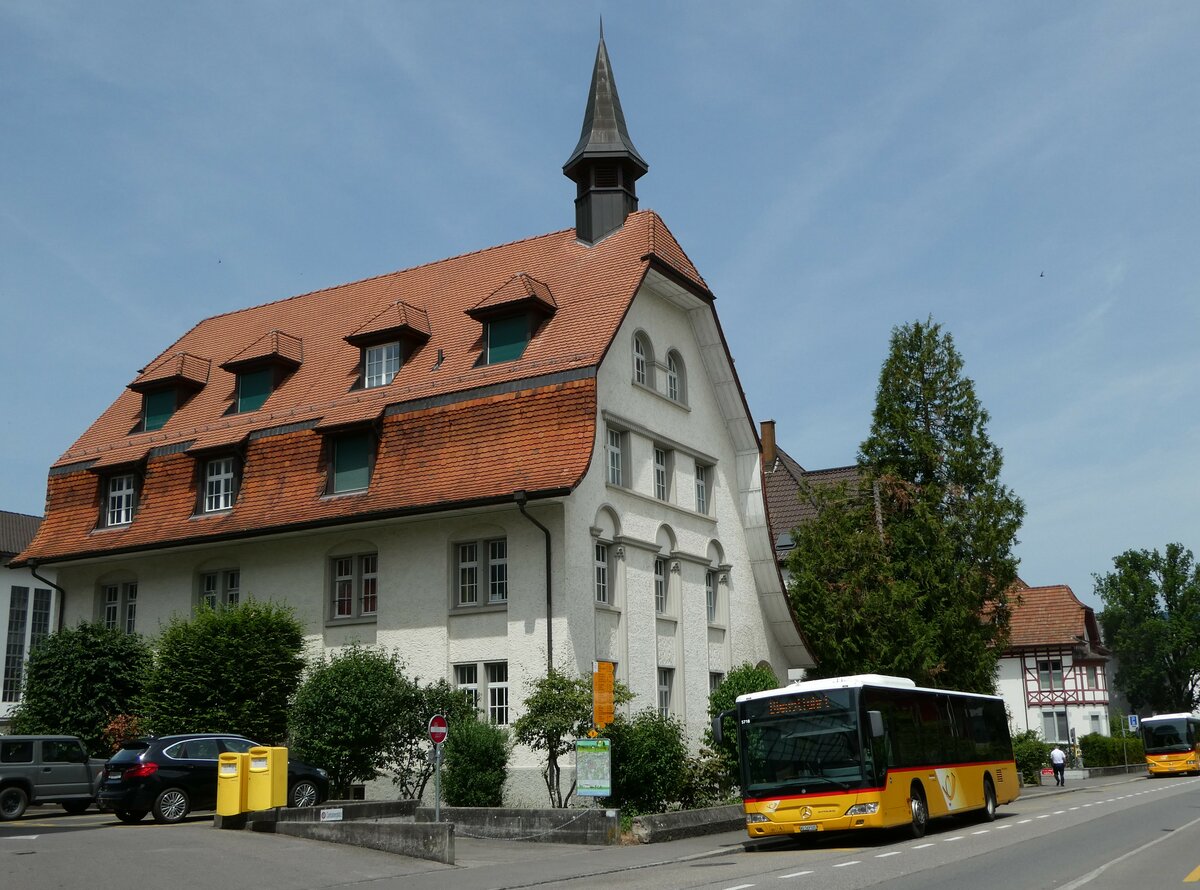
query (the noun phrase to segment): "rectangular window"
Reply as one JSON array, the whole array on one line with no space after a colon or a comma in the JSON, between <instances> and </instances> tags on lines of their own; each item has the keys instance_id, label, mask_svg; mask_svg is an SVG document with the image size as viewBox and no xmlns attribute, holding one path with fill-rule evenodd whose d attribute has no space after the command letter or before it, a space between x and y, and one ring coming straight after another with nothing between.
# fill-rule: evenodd
<instances>
[{"instance_id":1,"label":"rectangular window","mask_svg":"<svg viewBox=\"0 0 1200 890\"><path fill-rule=\"evenodd\" d=\"M138 586L136 582L126 582L122 583L106 585L101 588L101 601L100 618L105 627L111 629L118 629L130 634L135 633Z\"/></svg>"},{"instance_id":2,"label":"rectangular window","mask_svg":"<svg viewBox=\"0 0 1200 890\"><path fill-rule=\"evenodd\" d=\"M1045 690L1055 689L1059 690L1063 689L1063 675L1061 659L1044 659L1037 662L1039 678L1039 688Z\"/></svg>"},{"instance_id":3,"label":"rectangular window","mask_svg":"<svg viewBox=\"0 0 1200 890\"><path fill-rule=\"evenodd\" d=\"M205 489L204 512L215 512L232 509L235 496L235 460L232 455L208 460L205 466Z\"/></svg>"},{"instance_id":4,"label":"rectangular window","mask_svg":"<svg viewBox=\"0 0 1200 890\"><path fill-rule=\"evenodd\" d=\"M1042 711L1043 727L1043 736L1045 741L1065 743L1069 741L1068 717L1065 710L1058 711Z\"/></svg>"},{"instance_id":5,"label":"rectangular window","mask_svg":"<svg viewBox=\"0 0 1200 890\"><path fill-rule=\"evenodd\" d=\"M161 429L173 414L176 409L176 392L173 388L156 392L148 393L143 396L143 430L150 431Z\"/></svg>"},{"instance_id":6,"label":"rectangular window","mask_svg":"<svg viewBox=\"0 0 1200 890\"><path fill-rule=\"evenodd\" d=\"M106 526L117 526L132 523L135 505L135 476L131 474L116 475L108 479L108 488L106 514Z\"/></svg>"},{"instance_id":7,"label":"rectangular window","mask_svg":"<svg viewBox=\"0 0 1200 890\"><path fill-rule=\"evenodd\" d=\"M30 641L29 646L30 652L49 636L52 602L51 590L35 588L30 626Z\"/></svg>"},{"instance_id":8,"label":"rectangular window","mask_svg":"<svg viewBox=\"0 0 1200 890\"><path fill-rule=\"evenodd\" d=\"M488 542L489 603L506 603L508 598L507 543L506 539L497 539Z\"/></svg>"},{"instance_id":9,"label":"rectangular window","mask_svg":"<svg viewBox=\"0 0 1200 890\"><path fill-rule=\"evenodd\" d=\"M507 662L495 662L486 664L488 707L488 719L490 723L503 726L508 725L509 721L508 670Z\"/></svg>"},{"instance_id":10,"label":"rectangular window","mask_svg":"<svg viewBox=\"0 0 1200 890\"><path fill-rule=\"evenodd\" d=\"M715 571L709 570L705 572L705 585L706 599L707 619L710 624L715 623L717 618L717 575Z\"/></svg>"},{"instance_id":11,"label":"rectangular window","mask_svg":"<svg viewBox=\"0 0 1200 890\"><path fill-rule=\"evenodd\" d=\"M1099 667L1096 665L1089 665L1087 668L1088 688L1092 689L1096 689L1100 688L1099 675Z\"/></svg>"},{"instance_id":12,"label":"rectangular window","mask_svg":"<svg viewBox=\"0 0 1200 890\"><path fill-rule=\"evenodd\" d=\"M609 567L609 549L607 544L597 542L594 546L594 579L595 599L597 603L610 604Z\"/></svg>"},{"instance_id":13,"label":"rectangular window","mask_svg":"<svg viewBox=\"0 0 1200 890\"><path fill-rule=\"evenodd\" d=\"M25 646L28 612L29 587L13 586L10 590L10 597L5 655L0 701L7 702L19 701L22 682L25 656Z\"/></svg>"},{"instance_id":14,"label":"rectangular window","mask_svg":"<svg viewBox=\"0 0 1200 890\"><path fill-rule=\"evenodd\" d=\"M624 473L624 456L625 434L619 430L607 429L607 453L608 483L614 485L623 485Z\"/></svg>"},{"instance_id":15,"label":"rectangular window","mask_svg":"<svg viewBox=\"0 0 1200 890\"><path fill-rule=\"evenodd\" d=\"M269 368L237 374L237 413L256 411L264 405L271 393L273 385L273 370Z\"/></svg>"},{"instance_id":16,"label":"rectangular window","mask_svg":"<svg viewBox=\"0 0 1200 890\"><path fill-rule=\"evenodd\" d=\"M669 451L659 447L654 447L654 494L657 499L667 502L670 492L670 472L671 456Z\"/></svg>"},{"instance_id":17,"label":"rectangular window","mask_svg":"<svg viewBox=\"0 0 1200 890\"><path fill-rule=\"evenodd\" d=\"M330 620L374 617L377 613L378 557L374 553L351 556L334 557L330 562L331 583Z\"/></svg>"},{"instance_id":18,"label":"rectangular window","mask_svg":"<svg viewBox=\"0 0 1200 890\"><path fill-rule=\"evenodd\" d=\"M710 695L722 684L726 676L721 672L709 672L709 685Z\"/></svg>"},{"instance_id":19,"label":"rectangular window","mask_svg":"<svg viewBox=\"0 0 1200 890\"><path fill-rule=\"evenodd\" d=\"M455 545L455 566L456 588L453 600L456 607L469 607L481 605L483 591L482 585L486 583L487 605L505 605L508 600L508 554L506 537L488 540L466 542Z\"/></svg>"},{"instance_id":20,"label":"rectangular window","mask_svg":"<svg viewBox=\"0 0 1200 890\"><path fill-rule=\"evenodd\" d=\"M222 605L232 606L238 604L240 597L240 572L236 570L203 573L200 577L200 596L202 604L210 608L216 608Z\"/></svg>"},{"instance_id":21,"label":"rectangular window","mask_svg":"<svg viewBox=\"0 0 1200 890\"><path fill-rule=\"evenodd\" d=\"M656 558L654 562L654 585L655 611L660 614L666 612L667 602L667 574L666 559Z\"/></svg>"},{"instance_id":22,"label":"rectangular window","mask_svg":"<svg viewBox=\"0 0 1200 890\"><path fill-rule=\"evenodd\" d=\"M695 468L695 492L696 512L704 514L708 514L709 494L709 480L711 473L711 468L705 465L697 464Z\"/></svg>"},{"instance_id":23,"label":"rectangular window","mask_svg":"<svg viewBox=\"0 0 1200 890\"><path fill-rule=\"evenodd\" d=\"M478 543L472 542L459 545L458 602L460 606L478 605L478 578L479 574L478 555Z\"/></svg>"},{"instance_id":24,"label":"rectangular window","mask_svg":"<svg viewBox=\"0 0 1200 890\"><path fill-rule=\"evenodd\" d=\"M332 441L333 455L333 468L332 491L336 493L364 490L368 487L370 475L371 435L367 432L356 432L336 436Z\"/></svg>"},{"instance_id":25,"label":"rectangular window","mask_svg":"<svg viewBox=\"0 0 1200 890\"><path fill-rule=\"evenodd\" d=\"M1100 714L1093 713L1089 715L1090 727L1090 733L1096 734L1101 732L1102 726L1102 718Z\"/></svg>"},{"instance_id":26,"label":"rectangular window","mask_svg":"<svg viewBox=\"0 0 1200 890\"><path fill-rule=\"evenodd\" d=\"M530 337L528 318L524 314L513 317L493 320L486 323L486 335L487 343L486 364L492 364L519 359L522 355Z\"/></svg>"},{"instance_id":27,"label":"rectangular window","mask_svg":"<svg viewBox=\"0 0 1200 890\"><path fill-rule=\"evenodd\" d=\"M400 367L400 345L398 341L366 348L364 362L365 366L364 387L369 388L381 387L391 383Z\"/></svg>"},{"instance_id":28,"label":"rectangular window","mask_svg":"<svg viewBox=\"0 0 1200 890\"><path fill-rule=\"evenodd\" d=\"M456 688L465 691L471 698L472 702L477 709L479 705L478 674L478 666L474 664L463 664L454 666Z\"/></svg>"},{"instance_id":29,"label":"rectangular window","mask_svg":"<svg viewBox=\"0 0 1200 890\"><path fill-rule=\"evenodd\" d=\"M668 718L671 714L671 700L674 669L659 667L657 672L658 678L658 709L660 716Z\"/></svg>"}]
</instances>

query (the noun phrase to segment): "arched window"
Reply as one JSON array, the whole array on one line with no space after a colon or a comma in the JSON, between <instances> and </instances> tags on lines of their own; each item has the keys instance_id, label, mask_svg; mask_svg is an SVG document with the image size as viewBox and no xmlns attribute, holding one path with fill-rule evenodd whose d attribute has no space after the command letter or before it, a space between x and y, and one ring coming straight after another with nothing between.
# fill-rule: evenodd
<instances>
[{"instance_id":1,"label":"arched window","mask_svg":"<svg viewBox=\"0 0 1200 890\"><path fill-rule=\"evenodd\" d=\"M653 386L653 351L648 339L644 334L640 332L634 335L633 348L633 370L635 383L647 386Z\"/></svg>"},{"instance_id":2,"label":"arched window","mask_svg":"<svg viewBox=\"0 0 1200 890\"><path fill-rule=\"evenodd\" d=\"M682 404L686 404L686 375L682 359L676 351L670 351L667 358L667 389L666 394L671 400Z\"/></svg>"}]
</instances>

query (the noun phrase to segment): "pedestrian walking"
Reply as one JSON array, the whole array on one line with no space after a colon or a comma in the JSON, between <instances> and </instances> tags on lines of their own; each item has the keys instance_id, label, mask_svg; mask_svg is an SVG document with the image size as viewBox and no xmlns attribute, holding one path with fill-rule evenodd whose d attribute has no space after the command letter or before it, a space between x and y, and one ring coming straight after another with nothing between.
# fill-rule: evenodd
<instances>
[{"instance_id":1,"label":"pedestrian walking","mask_svg":"<svg viewBox=\"0 0 1200 890\"><path fill-rule=\"evenodd\" d=\"M1066 755L1056 743L1050 754L1050 758L1053 771L1057 786L1065 786L1065 769Z\"/></svg>"}]
</instances>

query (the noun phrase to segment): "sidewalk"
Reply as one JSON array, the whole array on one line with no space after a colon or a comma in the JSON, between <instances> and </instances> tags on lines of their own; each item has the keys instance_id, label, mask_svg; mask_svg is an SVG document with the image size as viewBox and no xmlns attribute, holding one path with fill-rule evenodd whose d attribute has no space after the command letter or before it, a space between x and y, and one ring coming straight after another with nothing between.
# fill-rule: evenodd
<instances>
[{"instance_id":1,"label":"sidewalk","mask_svg":"<svg viewBox=\"0 0 1200 890\"><path fill-rule=\"evenodd\" d=\"M1135 773L1126 775L1122 774L1090 778L1068 779L1064 787L1056 787L1052 781L1047 785L1022 787L1020 799L1068 793L1076 791L1148 780L1146 773Z\"/></svg>"}]
</instances>

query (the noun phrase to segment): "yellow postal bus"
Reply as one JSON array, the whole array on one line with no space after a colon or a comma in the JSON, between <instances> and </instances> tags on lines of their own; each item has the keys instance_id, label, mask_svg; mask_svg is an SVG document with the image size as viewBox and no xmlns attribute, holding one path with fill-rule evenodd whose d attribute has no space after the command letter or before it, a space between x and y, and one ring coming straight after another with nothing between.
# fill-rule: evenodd
<instances>
[{"instance_id":1,"label":"yellow postal bus","mask_svg":"<svg viewBox=\"0 0 1200 890\"><path fill-rule=\"evenodd\" d=\"M1196 773L1200 773L1200 718L1188 713L1175 713L1144 718L1140 721L1145 755L1150 777Z\"/></svg>"},{"instance_id":2,"label":"yellow postal bus","mask_svg":"<svg viewBox=\"0 0 1200 890\"><path fill-rule=\"evenodd\" d=\"M1019 782L1002 698L918 687L909 679L877 675L862 675L794 683L788 687L739 696L735 709L713 719L714 737L720 740L722 717L736 715L740 778L749 837L753 838L835 830L907 826L914 838L924 836L929 819L976 810L988 821L994 819L997 806L1019 797Z\"/></svg>"}]
</instances>

